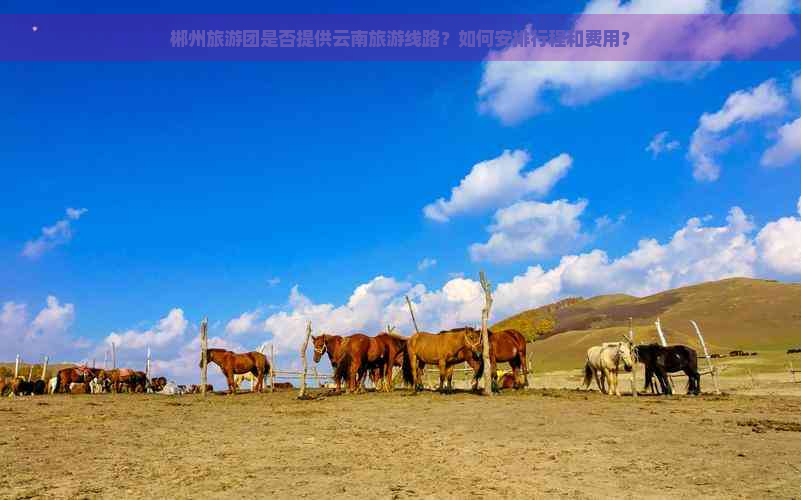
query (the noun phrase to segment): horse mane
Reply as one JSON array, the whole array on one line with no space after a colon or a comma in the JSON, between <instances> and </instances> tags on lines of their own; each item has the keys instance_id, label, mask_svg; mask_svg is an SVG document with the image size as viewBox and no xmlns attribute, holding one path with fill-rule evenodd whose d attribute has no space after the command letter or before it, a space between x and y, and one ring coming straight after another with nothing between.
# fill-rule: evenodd
<instances>
[{"instance_id":1,"label":"horse mane","mask_svg":"<svg viewBox=\"0 0 801 500\"><path fill-rule=\"evenodd\" d=\"M465 326L463 327L455 328L447 330L442 330L438 333L454 333L463 331L467 330L468 331L474 332L479 331L474 328L469 326Z\"/></svg>"}]
</instances>

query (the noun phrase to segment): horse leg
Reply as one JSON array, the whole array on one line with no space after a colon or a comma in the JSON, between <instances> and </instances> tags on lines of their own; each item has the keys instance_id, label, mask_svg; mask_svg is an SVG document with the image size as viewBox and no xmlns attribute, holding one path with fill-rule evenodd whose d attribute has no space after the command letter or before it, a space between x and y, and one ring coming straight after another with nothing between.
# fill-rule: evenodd
<instances>
[{"instance_id":1,"label":"horse leg","mask_svg":"<svg viewBox=\"0 0 801 500\"><path fill-rule=\"evenodd\" d=\"M601 391L605 394L609 394L609 387L606 385L610 382L609 377L609 373L607 369L603 367L600 371L601 385Z\"/></svg>"},{"instance_id":2,"label":"horse leg","mask_svg":"<svg viewBox=\"0 0 801 500\"><path fill-rule=\"evenodd\" d=\"M444 360L440 360L438 364L439 372L439 379L440 381L438 390L440 392L444 392L445 386L445 382L447 374L447 369L446 364Z\"/></svg>"},{"instance_id":3,"label":"horse leg","mask_svg":"<svg viewBox=\"0 0 801 500\"><path fill-rule=\"evenodd\" d=\"M226 377L229 390L229 395L232 395L236 393L236 384L234 380L233 371L231 371L226 373Z\"/></svg>"}]
</instances>

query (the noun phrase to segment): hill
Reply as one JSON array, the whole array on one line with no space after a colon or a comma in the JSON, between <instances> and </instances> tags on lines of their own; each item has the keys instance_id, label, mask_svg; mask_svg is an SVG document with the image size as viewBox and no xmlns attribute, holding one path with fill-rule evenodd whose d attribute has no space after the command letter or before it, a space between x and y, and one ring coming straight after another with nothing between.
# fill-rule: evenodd
<instances>
[{"instance_id":1,"label":"hill","mask_svg":"<svg viewBox=\"0 0 801 500\"><path fill-rule=\"evenodd\" d=\"M607 295L586 299L570 299L520 313L496 323L492 328L516 328L530 338L536 338L533 348L537 360L538 370L567 368L579 365L588 347L602 342L616 340L627 331L631 316L637 342L655 342L658 338L654 322L659 318L669 343L682 343L698 348L698 340L689 322L694 319L701 328L711 352L726 352L737 349L778 351L801 345L801 284L743 278L733 278L680 288L641 298L625 295Z\"/></svg>"}]
</instances>

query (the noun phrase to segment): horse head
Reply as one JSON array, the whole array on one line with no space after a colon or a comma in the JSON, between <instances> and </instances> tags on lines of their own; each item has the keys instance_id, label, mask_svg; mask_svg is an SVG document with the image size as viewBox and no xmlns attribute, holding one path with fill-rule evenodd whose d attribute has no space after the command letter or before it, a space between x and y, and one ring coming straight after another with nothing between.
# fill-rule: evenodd
<instances>
[{"instance_id":1,"label":"horse head","mask_svg":"<svg viewBox=\"0 0 801 500\"><path fill-rule=\"evenodd\" d=\"M312 338L314 349L314 362L318 364L322 356L326 351L326 335L325 334L316 337L312 336Z\"/></svg>"},{"instance_id":2,"label":"horse head","mask_svg":"<svg viewBox=\"0 0 801 500\"><path fill-rule=\"evenodd\" d=\"M633 367L635 362L635 358L632 352L632 344L627 337L625 342L619 342L618 353L619 358L623 363L624 367L626 371L631 371Z\"/></svg>"},{"instance_id":3,"label":"horse head","mask_svg":"<svg viewBox=\"0 0 801 500\"><path fill-rule=\"evenodd\" d=\"M474 354L479 355L483 354L482 337L481 332L476 330L468 327L464 329L464 336L465 344L472 350Z\"/></svg>"}]
</instances>

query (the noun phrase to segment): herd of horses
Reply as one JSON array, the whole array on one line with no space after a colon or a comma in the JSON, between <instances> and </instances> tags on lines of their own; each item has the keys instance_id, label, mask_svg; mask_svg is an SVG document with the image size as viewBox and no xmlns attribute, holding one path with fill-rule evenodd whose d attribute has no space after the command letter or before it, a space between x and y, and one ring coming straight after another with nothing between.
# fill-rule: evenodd
<instances>
[{"instance_id":1,"label":"herd of horses","mask_svg":"<svg viewBox=\"0 0 801 500\"><path fill-rule=\"evenodd\" d=\"M346 336L324 334L311 337L314 350L314 362L318 364L325 354L331 363L337 393L341 393L344 383L348 392L362 392L367 375L377 390L389 392L394 389L393 372L397 367L406 385L416 392L422 388L422 376L427 365L437 366L439 373L438 391L452 393L454 368L465 362L473 371L471 390L476 391L484 370L482 333L471 326L433 333L419 332L407 337L388 332L382 332L374 336L358 333ZM645 366L645 389L655 393L673 394L669 373L682 372L688 377L687 394L700 394L700 379L696 351L685 345L634 344L628 336L623 341L606 343L588 349L584 369L584 389L590 389L593 378L601 393L621 395L617 376L621 370L631 371L637 362ZM38 394L62 392L100 393L105 392L161 392L168 383L165 377L148 378L144 372L124 368L110 370L77 366L61 369L47 384L44 380L32 381L17 377L10 385L13 394ZM529 370L526 339L518 330L488 330L490 368L493 390L508 388L520 389L529 386ZM238 353L222 349L206 349L206 362L219 366L227 381L229 394L235 393L243 378L250 378L253 391L262 392L265 378L273 369L262 351ZM508 363L513 371L498 384L497 363ZM174 394L200 392L199 386L178 386L167 392Z\"/></svg>"}]
</instances>

